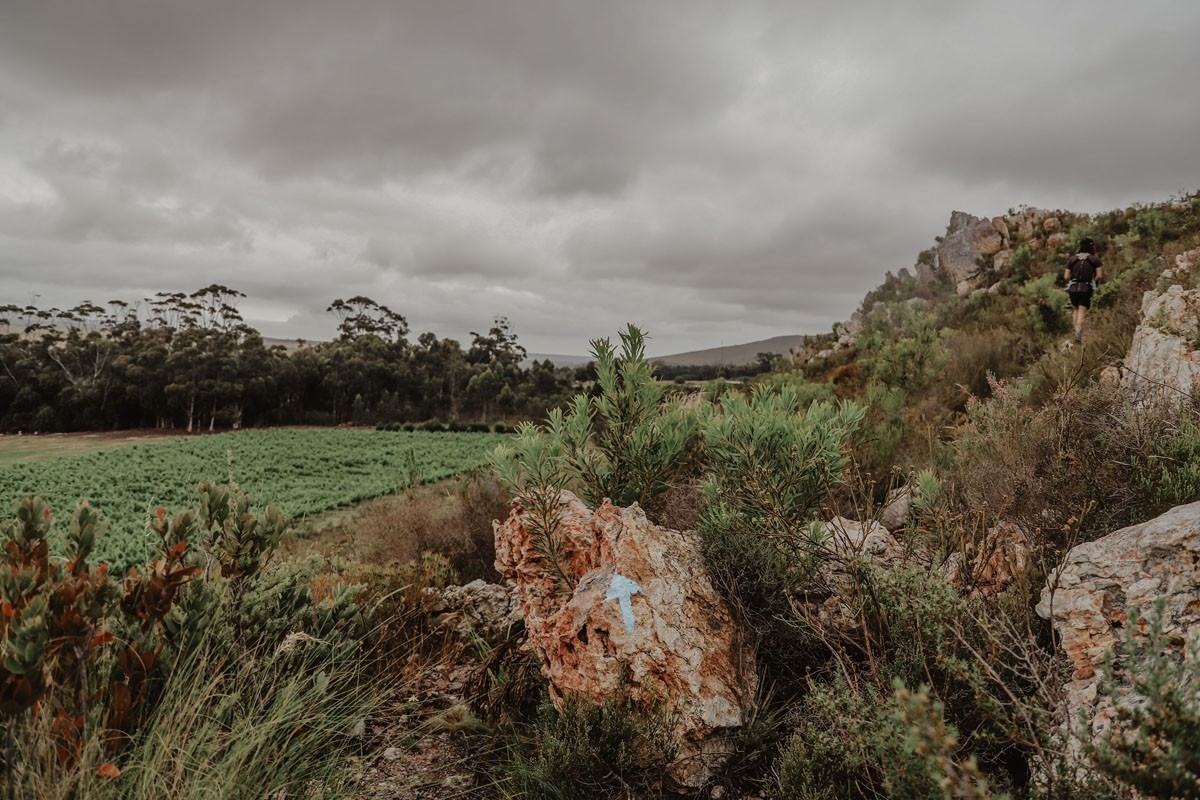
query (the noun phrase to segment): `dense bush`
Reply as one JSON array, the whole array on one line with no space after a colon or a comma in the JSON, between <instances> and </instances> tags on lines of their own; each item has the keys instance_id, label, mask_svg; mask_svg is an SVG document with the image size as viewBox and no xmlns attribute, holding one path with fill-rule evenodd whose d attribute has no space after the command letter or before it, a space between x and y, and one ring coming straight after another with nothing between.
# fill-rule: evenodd
<instances>
[{"instance_id":1,"label":"dense bush","mask_svg":"<svg viewBox=\"0 0 1200 800\"><path fill-rule=\"evenodd\" d=\"M749 398L730 394L706 420L701 512L698 524L705 560L716 583L763 624L788 611L790 593L810 576L827 551L824 538L813 525L815 514L833 481L837 479L847 463L842 447L863 418L862 408L816 403L805 409L796 391L787 385L777 393L758 386Z\"/></svg>"},{"instance_id":2,"label":"dense bush","mask_svg":"<svg viewBox=\"0 0 1200 800\"><path fill-rule=\"evenodd\" d=\"M149 523L159 545L158 557L118 582L109 580L106 567L91 567L87 558L104 527L95 511L82 503L69 521L65 561L49 556L53 514L39 497L20 501L15 518L0 526L4 541L0 591L7 612L2 622L4 662L0 670L0 695L8 733L4 773L9 797L137 797L198 796L215 789L229 796L274 796L320 785L322 796L341 796L348 788L338 761L351 740L345 732L380 700L364 679L362 648L368 623L350 588L332 588L321 597L310 588L313 575L269 564L286 519L270 508L261 519L250 513L249 498L235 489L206 482L200 485L198 510L186 509L171 518L161 507Z\"/></svg>"},{"instance_id":3,"label":"dense bush","mask_svg":"<svg viewBox=\"0 0 1200 800\"><path fill-rule=\"evenodd\" d=\"M1196 691L1200 681L1200 640L1193 635L1180 647L1171 641L1171 635L1164 629L1162 601L1145 620L1134 609L1105 668L1103 691L1114 701L1115 723L1087 749L1101 771L1135 788L1142 796L1167 800L1200 798L1200 699ZM1127 692L1116 689L1117 681L1131 683Z\"/></svg>"},{"instance_id":4,"label":"dense bush","mask_svg":"<svg viewBox=\"0 0 1200 800\"><path fill-rule=\"evenodd\" d=\"M511 780L518 795L533 800L592 800L596 798L649 798L670 796L664 782L664 768L675 756L674 725L659 705L647 706L621 693L599 705L571 699L560 709L544 705L527 741L515 743L509 768Z\"/></svg>"}]
</instances>

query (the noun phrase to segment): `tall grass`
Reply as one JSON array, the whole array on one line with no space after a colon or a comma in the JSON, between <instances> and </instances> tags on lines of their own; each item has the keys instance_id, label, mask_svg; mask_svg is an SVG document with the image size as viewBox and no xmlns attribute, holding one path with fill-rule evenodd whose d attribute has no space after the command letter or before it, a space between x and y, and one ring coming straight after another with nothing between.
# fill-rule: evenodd
<instances>
[{"instance_id":1,"label":"tall grass","mask_svg":"<svg viewBox=\"0 0 1200 800\"><path fill-rule=\"evenodd\" d=\"M119 776L104 758L104 743L95 735L85 745L83 757L69 773L58 771L42 737L24 739L19 761L28 767L15 776L12 796L32 800L71 800L87 798L122 800L280 798L355 798L355 758L363 745L361 726L388 698L388 692L369 680L357 656L344 648L323 648L317 640L293 638L272 652L254 653L233 663L210 642L181 657L165 681L160 702L143 725L121 749ZM306 671L291 670L295 648L320 650Z\"/></svg>"}]
</instances>

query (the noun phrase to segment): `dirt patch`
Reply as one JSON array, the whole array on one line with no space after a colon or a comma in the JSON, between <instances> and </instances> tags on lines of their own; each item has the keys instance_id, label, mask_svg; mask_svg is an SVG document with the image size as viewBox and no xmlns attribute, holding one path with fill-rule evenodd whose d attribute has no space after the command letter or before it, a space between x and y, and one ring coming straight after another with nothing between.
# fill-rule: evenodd
<instances>
[{"instance_id":1,"label":"dirt patch","mask_svg":"<svg viewBox=\"0 0 1200 800\"><path fill-rule=\"evenodd\" d=\"M376 732L383 738L363 776L361 787L364 797L373 800L397 800L413 798L424 800L451 800L455 798L490 800L501 796L502 777L493 773L496 758L488 751L497 746L495 737L475 731L438 729L438 725L429 725L429 719L437 720L437 714L452 714L460 701L450 696L425 698L418 713L429 715L423 724L413 727L410 714L401 714L389 730Z\"/></svg>"},{"instance_id":2,"label":"dirt patch","mask_svg":"<svg viewBox=\"0 0 1200 800\"><path fill-rule=\"evenodd\" d=\"M0 464L41 461L64 457L71 457L143 443L181 437L187 435L174 430L139 429L118 431L77 433L34 433L0 434Z\"/></svg>"}]
</instances>

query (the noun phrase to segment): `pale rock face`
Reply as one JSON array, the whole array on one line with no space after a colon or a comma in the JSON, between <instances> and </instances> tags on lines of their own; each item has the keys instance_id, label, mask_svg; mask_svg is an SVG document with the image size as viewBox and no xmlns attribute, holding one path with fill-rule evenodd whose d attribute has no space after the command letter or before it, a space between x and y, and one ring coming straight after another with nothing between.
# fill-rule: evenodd
<instances>
[{"instance_id":1,"label":"pale rock face","mask_svg":"<svg viewBox=\"0 0 1200 800\"><path fill-rule=\"evenodd\" d=\"M1053 233L1059 231L1061 228L1061 221L1056 217L1051 216L1046 218L1042 222L1042 228L1047 233Z\"/></svg>"},{"instance_id":2,"label":"pale rock face","mask_svg":"<svg viewBox=\"0 0 1200 800\"><path fill-rule=\"evenodd\" d=\"M847 567L847 561L865 559L886 568L894 568L904 562L907 554L896 538L881 523L870 520L862 522L844 517L835 517L819 524L825 546L839 557L823 559L818 568L814 586L821 589L816 598L803 601L808 613L817 624L829 629L851 631L859 627L860 619L852 603L848 604L846 599L854 596L855 575Z\"/></svg>"},{"instance_id":3,"label":"pale rock face","mask_svg":"<svg viewBox=\"0 0 1200 800\"><path fill-rule=\"evenodd\" d=\"M862 522L842 517L835 517L821 525L829 539L832 550L840 555L863 555L868 556L879 562L892 563L902 561L904 554L903 548L884 525L878 522L870 521Z\"/></svg>"},{"instance_id":4,"label":"pale rock face","mask_svg":"<svg viewBox=\"0 0 1200 800\"><path fill-rule=\"evenodd\" d=\"M1083 711L1090 717L1090 730L1074 731L1074 750L1077 754L1080 738L1090 738L1110 728L1116 711L1110 697L1098 697L1099 668L1112 650L1120 630L1127 624L1130 610L1136 609L1144 620L1161 597L1164 602L1164 630L1181 645L1185 637L1200 635L1200 502L1174 508L1151 521L1121 529L1101 539L1076 546L1068 554L1059 569L1051 574L1037 606L1037 614L1051 621L1074 670L1067 688L1068 719L1073 725ZM1121 698L1121 664L1116 664L1117 698Z\"/></svg>"},{"instance_id":5,"label":"pale rock face","mask_svg":"<svg viewBox=\"0 0 1200 800\"><path fill-rule=\"evenodd\" d=\"M996 254L993 262L994 270L998 273L1004 274L1014 251L1010 249L1003 249Z\"/></svg>"},{"instance_id":6,"label":"pale rock face","mask_svg":"<svg viewBox=\"0 0 1200 800\"><path fill-rule=\"evenodd\" d=\"M889 493L879 517L879 523L889 531L895 531L904 528L910 516L912 501L912 489L906 486L893 490Z\"/></svg>"},{"instance_id":7,"label":"pale rock face","mask_svg":"<svg viewBox=\"0 0 1200 800\"><path fill-rule=\"evenodd\" d=\"M947 232L936 249L938 268L948 274L956 286L958 295L965 295L977 287L978 259L982 256L994 255L1004 248L1005 238L990 219L979 218L963 212L954 211Z\"/></svg>"},{"instance_id":8,"label":"pale rock face","mask_svg":"<svg viewBox=\"0 0 1200 800\"><path fill-rule=\"evenodd\" d=\"M517 586L529 644L539 657L556 704L568 697L584 697L600 702L622 689L648 702L664 701L669 718L675 718L680 750L667 775L681 788L700 788L733 752L728 735L746 723L758 688L753 656L728 608L707 577L694 532L680 532L653 525L636 505L623 509L606 502L593 512L570 492L563 492L558 505L562 515L560 560L565 583L537 549L522 508L516 504L506 521L495 523L497 570Z\"/></svg>"},{"instance_id":9,"label":"pale rock face","mask_svg":"<svg viewBox=\"0 0 1200 800\"><path fill-rule=\"evenodd\" d=\"M441 591L439 601L433 610L439 614L439 624L453 630L466 640L473 635L479 635L489 638L503 637L511 627L522 620L515 586L510 583L502 585L476 580L462 586L450 586Z\"/></svg>"},{"instance_id":10,"label":"pale rock face","mask_svg":"<svg viewBox=\"0 0 1200 800\"><path fill-rule=\"evenodd\" d=\"M1123 366L1122 375L1130 392L1136 400L1182 402L1200 388L1200 289L1184 289L1176 282L1163 292L1149 291L1143 295L1141 321L1135 330ZM1170 279L1180 279L1188 275L1194 262L1200 261L1200 248L1179 256L1175 269L1164 276Z\"/></svg>"},{"instance_id":11,"label":"pale rock face","mask_svg":"<svg viewBox=\"0 0 1200 800\"><path fill-rule=\"evenodd\" d=\"M1070 242L1070 236L1068 233L1059 231L1051 234L1046 238L1046 245L1052 250L1059 250Z\"/></svg>"},{"instance_id":12,"label":"pale rock face","mask_svg":"<svg viewBox=\"0 0 1200 800\"><path fill-rule=\"evenodd\" d=\"M991 222L994 228L1006 243L1010 235L1008 224L1005 218L1001 216L992 218Z\"/></svg>"},{"instance_id":13,"label":"pale rock face","mask_svg":"<svg viewBox=\"0 0 1200 800\"><path fill-rule=\"evenodd\" d=\"M1008 230L1011 237L1019 240L1028 241L1034 238L1037 225L1044 219L1049 216L1049 212L1041 209L1028 208L1004 218Z\"/></svg>"}]
</instances>

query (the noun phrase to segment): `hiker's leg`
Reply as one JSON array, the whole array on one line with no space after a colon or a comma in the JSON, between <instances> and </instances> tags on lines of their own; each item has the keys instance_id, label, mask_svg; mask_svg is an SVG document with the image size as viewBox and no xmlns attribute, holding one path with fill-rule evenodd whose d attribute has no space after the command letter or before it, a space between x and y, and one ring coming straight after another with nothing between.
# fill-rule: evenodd
<instances>
[{"instance_id":1,"label":"hiker's leg","mask_svg":"<svg viewBox=\"0 0 1200 800\"><path fill-rule=\"evenodd\" d=\"M1077 331L1082 332L1084 327L1085 322L1088 309L1086 306L1081 305L1075 309L1076 317L1076 322L1075 327Z\"/></svg>"}]
</instances>

